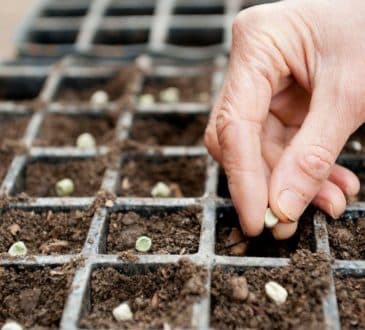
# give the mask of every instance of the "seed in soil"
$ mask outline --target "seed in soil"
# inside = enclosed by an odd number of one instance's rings
[[[73,193],[75,189],[74,184],[72,180],[68,178],[66,178],[57,182],[55,188],[56,193],[58,197],[64,197],[71,196]]]
[[[125,302],[113,309],[112,313],[114,317],[117,321],[128,321],[133,320],[133,314],[128,304],[128,303]]]
[[[154,185],[151,191],[151,196],[157,198],[162,197],[160,198],[165,198],[170,197],[171,193],[171,190],[169,186],[162,182],[159,182]]]
[[[11,245],[11,246],[9,249],[8,254],[13,257],[19,257],[26,256],[28,251],[26,246],[23,241],[18,241]]]
[[[94,136],[89,133],[82,133],[77,139],[76,144],[79,149],[91,149],[96,147],[96,142]]]
[[[105,106],[109,101],[109,96],[106,92],[102,90],[97,90],[99,91],[96,91],[92,94],[90,99],[90,103],[95,106]]]
[[[149,237],[145,236],[141,236],[136,240],[135,249],[139,252],[148,252],[151,248],[152,244],[152,240]]]
[[[91,290],[90,307],[80,322],[80,327],[91,329],[105,328],[110,329],[120,328],[129,329],[162,329],[166,323],[172,328],[192,328],[192,315],[194,304],[199,302],[206,293],[205,285],[207,278],[207,272],[205,268],[194,264],[186,259],[182,259],[176,264],[156,266],[139,266],[131,268],[127,265],[123,265],[117,269],[110,267],[104,267],[97,269],[92,273],[90,286]],[[127,302],[133,313],[133,320],[125,321],[118,323],[113,316],[112,310],[122,302]],[[156,310],[156,300],[159,308]]]
[[[23,330],[23,327],[18,323],[14,321],[8,321],[2,326],[1,330]]]
[[[288,294],[287,290],[282,286],[278,283],[274,281],[270,281],[265,284],[265,292],[268,297],[277,304],[280,305],[286,302]]]
[[[121,185],[120,196],[150,197],[151,191],[155,183],[161,181],[168,185],[172,191],[171,197],[199,197],[204,194],[206,171],[206,157],[190,157],[168,158],[149,158],[145,157],[143,158],[125,159],[122,166],[121,173],[121,183],[128,178],[128,185],[126,190],[123,184]]]
[[[142,94],[138,99],[138,105],[141,107],[150,107],[154,105],[155,103],[155,99],[153,95],[151,94]]]
[[[275,215],[270,208],[267,208],[265,215],[265,217],[264,221],[265,227],[270,229],[274,227],[278,222],[279,221],[277,217]]]
[[[179,93],[179,89],[175,87],[169,87],[165,89],[161,91],[160,90],[159,98],[161,102],[166,103],[178,103],[180,99]]]
[[[108,220],[107,253],[118,254],[125,252],[135,253],[135,243],[140,236],[147,236],[151,239],[153,243],[150,249],[149,253],[154,254],[192,254],[198,251],[199,244],[200,230],[202,218],[202,209],[194,207],[186,208],[169,208],[165,209],[155,208],[148,210],[139,211],[138,209],[129,211],[111,213]]]

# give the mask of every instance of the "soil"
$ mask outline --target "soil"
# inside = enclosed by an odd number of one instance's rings
[[[148,214],[138,214],[134,212],[120,213],[111,213],[109,221],[109,231],[107,241],[107,248],[109,253],[117,254],[125,251],[138,253],[135,249],[135,243],[138,237],[145,235],[151,238],[152,242],[151,250],[146,253],[151,254],[190,254],[198,252],[202,213],[200,209],[196,208],[187,208],[180,210],[171,212],[161,211],[153,211]]]
[[[205,186],[206,168],[206,157],[182,157],[180,158],[148,159],[130,159],[125,161],[122,167],[121,174],[121,196],[151,197],[151,190],[157,182],[163,182],[169,186],[173,192],[172,197],[199,197],[203,195]]]
[[[13,159],[14,155],[14,153],[0,150],[0,186],[7,173],[10,165]]]
[[[331,252],[332,256],[338,259],[361,260],[365,260],[365,218],[358,218],[356,219],[343,219],[337,220],[329,219],[327,222],[327,227],[329,238]]]
[[[0,115],[0,148],[6,141],[7,140],[18,140],[22,138],[29,119],[29,117],[27,116],[16,116]]]
[[[263,233],[257,237],[249,238],[239,235],[239,239],[235,241],[229,240],[230,235],[233,232],[241,232],[236,212],[232,209],[222,211],[218,210],[218,216],[216,236],[216,252],[218,255],[241,256],[266,257],[278,257],[287,258],[300,249],[305,249],[315,252],[315,241],[313,223],[311,213],[313,212],[306,212],[302,217],[299,222],[298,228],[294,236],[287,240],[279,241],[274,239],[270,231],[265,229]],[[237,244],[244,244],[245,246],[244,253],[237,253],[236,251]]]
[[[340,315],[341,325],[343,330],[352,329],[365,329],[365,278],[358,278],[339,275],[335,279],[336,292]]]
[[[19,209],[9,209],[0,214],[0,253],[7,253],[11,245],[18,241],[23,241],[28,249],[28,254],[38,255],[43,254],[47,255],[79,253],[81,250],[85,241],[92,216],[83,211],[77,210],[66,212],[60,212],[44,211],[42,212],[26,211]]]
[[[76,116],[54,115],[47,115],[41,128],[39,136],[37,137],[36,144],[43,146],[75,146],[78,136],[84,133],[89,133],[93,135],[98,145],[104,145],[113,140],[114,136],[115,121],[112,117],[104,116]]]
[[[310,252],[306,250],[300,250],[293,255],[289,266],[280,268],[250,268],[240,271],[236,269],[223,269],[218,267],[213,273],[212,280],[211,325],[216,329],[324,329],[325,327],[321,302],[323,297],[327,294],[329,286],[329,272],[330,266],[324,255]],[[268,281],[275,281],[285,287],[288,292],[287,302],[279,306],[270,300],[265,294],[264,287]],[[242,275],[247,279],[249,295],[246,301],[239,301],[233,298],[233,294],[237,289],[232,286],[232,279]]]
[[[80,322],[81,327],[92,329],[110,328],[127,329],[150,329],[183,328],[191,328],[191,321],[193,304],[197,302],[206,294],[205,283],[207,279],[207,272],[205,268],[196,265],[185,259],[181,259],[178,264],[161,266],[154,270],[135,273],[128,272],[109,267],[101,268],[93,272],[91,280],[91,310]],[[133,314],[133,321],[116,322],[112,315],[112,310],[123,302],[128,302]]]
[[[67,178],[73,180],[75,186],[75,190],[72,196],[85,197],[94,196],[96,192],[100,189],[106,167],[103,157],[97,159],[71,160],[55,163],[43,161],[36,161],[27,165],[25,171],[25,177],[23,191],[31,197],[57,197],[55,190],[55,184],[60,180]]]
[[[206,115],[191,115],[175,114],[173,115],[155,115],[148,117],[140,117],[135,119],[131,130],[131,134],[130,138],[139,142],[150,145],[190,146],[203,144],[204,131],[207,124],[208,118]]]
[[[0,327],[8,320],[14,320],[21,324],[26,328],[39,329],[58,329],[64,306],[72,280],[74,270],[69,264],[62,267],[43,267],[33,268],[21,266],[17,267],[0,267],[0,307]]]
[[[180,95],[180,102],[201,102],[206,103],[210,101],[211,95],[211,77],[210,73],[203,76],[185,77],[175,77],[171,78],[161,77],[151,77],[146,79],[143,86],[142,94],[152,94],[157,102],[162,102],[159,95],[161,91],[167,88],[172,87],[178,88]]]

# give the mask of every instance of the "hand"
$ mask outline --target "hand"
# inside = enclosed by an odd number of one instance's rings
[[[229,67],[223,87],[212,113],[205,135],[205,143],[210,153],[224,168],[227,175],[232,201],[239,215],[242,228],[247,235],[257,235],[262,231],[264,215],[268,205],[281,220],[272,232],[277,239],[287,239],[296,231],[298,220],[310,201],[336,219],[345,211],[346,197],[358,194],[360,184],[356,176],[348,170],[334,163],[348,137],[365,121],[365,63],[364,59],[365,43],[365,2],[361,0],[346,1],[340,0],[291,0],[249,8],[239,13],[233,24],[233,39]]]

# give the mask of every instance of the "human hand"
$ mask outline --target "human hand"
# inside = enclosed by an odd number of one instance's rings
[[[238,14],[233,23],[233,36],[229,67],[223,87],[212,113],[205,135],[205,143],[210,153],[224,168],[227,175],[232,201],[239,215],[242,228],[247,235],[257,235],[262,231],[265,212],[268,204],[281,221],[273,228],[273,235],[278,239],[288,238],[296,231],[298,219],[311,201],[335,219],[344,212],[346,205],[346,196],[355,196],[361,187],[358,179],[352,172],[334,163],[348,138],[365,120],[365,86],[363,75],[365,71],[364,51],[365,47],[365,2],[360,0],[349,1],[337,0],[291,0],[249,8]]]

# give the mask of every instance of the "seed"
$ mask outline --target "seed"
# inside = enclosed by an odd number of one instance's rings
[[[167,103],[175,103],[179,102],[180,98],[179,93],[180,95],[179,89],[175,87],[168,87],[160,92],[159,96],[161,101]]]
[[[241,230],[235,227],[233,228],[232,228],[230,233],[225,242],[225,247],[230,247],[239,243],[243,241],[244,239],[243,235]]]
[[[143,55],[145,54],[138,56],[135,61],[137,66],[143,71],[149,71],[152,65],[152,61],[150,57],[147,55]]]
[[[151,248],[152,244],[152,240],[149,237],[145,236],[140,236],[136,241],[135,246],[136,250],[140,252],[148,252]]]
[[[353,140],[349,141],[349,146],[352,150],[356,152],[360,152],[362,149],[362,145],[360,141],[356,140]]]
[[[98,106],[102,106],[106,105],[109,101],[109,96],[106,92],[102,90],[98,90],[93,93],[90,100],[92,105]]]
[[[155,103],[155,99],[153,95],[151,94],[144,94],[140,96],[138,100],[138,103],[140,107],[149,107],[154,105]]]
[[[166,198],[171,196],[171,190],[169,186],[162,182],[158,182],[152,189],[151,192],[151,196],[157,198],[159,197]]]
[[[231,277],[230,283],[232,290],[232,297],[237,300],[241,301],[245,301],[247,299],[249,292],[246,278],[242,276],[236,276],[232,278]]]
[[[269,282],[265,284],[265,292],[268,297],[277,304],[281,304],[285,303],[286,299],[287,299],[288,293],[286,289],[276,282],[272,281],[269,281]]]
[[[18,323],[14,321],[9,321],[7,322],[2,326],[1,330],[23,330],[23,327]]]
[[[272,228],[277,224],[279,220],[278,219],[275,215],[270,208],[267,208],[265,215],[264,223],[266,228]]]
[[[9,255],[13,257],[22,256],[26,256],[27,254],[27,249],[25,245],[22,241],[18,241],[12,245],[8,251]]]
[[[132,320],[133,318],[133,314],[127,302],[125,302],[113,309],[112,313],[114,317],[117,321],[125,321]]]
[[[243,242],[240,243],[235,245],[230,248],[230,251],[231,255],[236,256],[244,256],[246,254],[247,248],[247,244]]]
[[[21,229],[19,225],[15,223],[11,225],[8,228],[8,229],[13,236],[17,236],[16,235]]]
[[[76,142],[77,147],[81,149],[91,149],[96,147],[96,142],[94,136],[89,133],[84,133],[80,135],[79,135]]]
[[[57,182],[55,188],[57,196],[62,197],[66,197],[72,195],[74,191],[74,184],[72,180],[68,178],[66,178]]]

